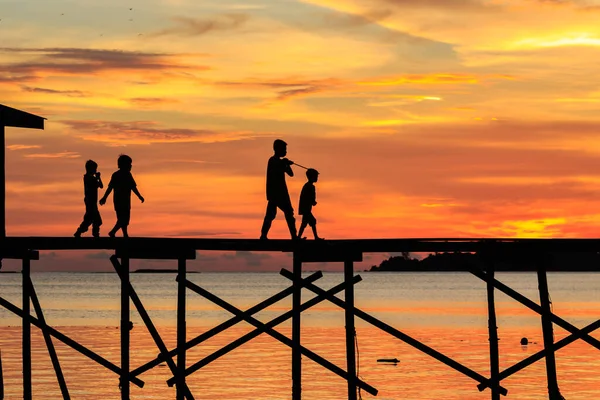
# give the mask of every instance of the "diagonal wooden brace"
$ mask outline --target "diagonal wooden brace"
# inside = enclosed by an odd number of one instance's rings
[[[146,310],[131,283],[129,281],[128,286],[129,295],[136,308],[160,352],[166,357],[168,350]],[[125,279],[124,278],[122,265],[120,264],[116,255],[110,257],[111,263],[115,269],[121,280]],[[177,375],[177,368],[172,358],[167,357],[166,361],[169,368],[174,375]],[[194,400],[194,398],[186,383],[183,388],[185,397],[189,400]]]
[[[272,328],[284,322],[292,317],[294,310],[290,310],[267,323],[261,328],[257,328],[253,331],[232,342],[186,369],[186,376],[193,373],[217,359],[256,337],[263,333],[268,328]],[[317,296],[302,304],[299,311],[302,312],[317,304],[325,300],[325,296],[321,295],[317,295]],[[345,289],[347,285],[346,283],[342,283],[324,292],[333,295]],[[354,284],[363,279],[359,276],[356,276],[350,284]],[[175,378],[170,378],[167,382],[171,384],[175,383]],[[372,388],[371,391],[378,393],[376,389]],[[367,387],[363,389],[367,391]]]
[[[413,338],[359,309],[354,306],[354,314],[358,317],[415,348],[420,351],[458,371],[476,381],[482,383],[489,384],[490,380],[482,375]],[[322,289],[315,285],[309,284],[307,288],[319,296],[323,296],[327,300],[343,309],[347,308],[344,301],[331,294],[326,292]],[[293,274],[282,269],[281,274],[292,281],[294,280]],[[509,391],[505,388],[500,386],[500,393],[505,396]]]
[[[34,325],[40,329],[45,330],[52,336],[58,340],[89,358],[120,376],[122,369],[99,355],[53,328],[40,322],[37,318],[26,314],[19,308],[0,296],[0,305],[23,319],[28,320]],[[131,376],[130,377],[130,381],[138,387],[143,387],[144,383],[141,379]]]
[[[197,336],[186,343],[185,349],[188,350],[196,346],[244,320],[242,316],[236,316]],[[246,310],[244,314],[249,316],[259,312],[264,309],[292,294],[294,287],[288,287],[260,303]],[[165,357],[161,355],[157,358],[139,367],[131,372],[131,376],[137,376],[151,369],[165,361]],[[302,287],[308,282],[313,282],[323,277],[322,272],[318,271],[303,279]],[[177,355],[177,349],[173,349],[167,353],[167,357],[173,357]]]
[[[226,310],[237,316],[242,315],[243,311],[197,285],[191,282],[186,280],[186,287],[191,290],[216,304]],[[339,367],[313,352],[305,347],[300,346],[301,353],[320,365],[328,369],[347,381],[349,377],[348,373]],[[293,342],[290,338],[271,328],[265,327],[266,324],[250,316],[243,316],[244,320],[259,329],[263,329],[265,333],[291,348],[293,347]],[[371,394],[376,395],[378,390],[356,378],[359,386]]]
[[[541,306],[494,278],[492,281],[495,288],[499,290],[523,305],[527,307],[542,316],[543,311]],[[580,332],[580,329],[551,312],[550,316],[552,321],[564,329],[573,334]],[[580,338],[600,351],[600,340],[597,339],[587,334],[580,336]],[[472,269],[471,273],[482,280],[487,281],[486,274],[484,271]]]
[[[598,320],[588,325],[577,332],[566,337],[553,344],[549,350],[555,352],[572,343],[577,340],[582,339],[582,337],[600,328],[600,320]],[[507,378],[530,365],[544,358],[547,351],[544,349],[532,355],[512,366],[499,373],[499,379],[500,381]],[[487,387],[487,383],[483,383],[477,386],[481,391]]]
[[[62,370],[51,336],[45,329],[42,329],[43,336],[51,359],[63,398],[63,400],[70,400],[70,396]],[[46,325],[45,318],[31,278],[28,279],[30,298],[36,314],[42,324]]]

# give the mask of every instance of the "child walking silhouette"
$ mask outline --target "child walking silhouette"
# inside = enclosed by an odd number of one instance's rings
[[[316,219],[312,213],[312,207],[317,205],[316,198],[316,189],[314,185],[318,180],[318,176],[319,174],[317,170],[311,168],[306,171],[306,175],[308,180],[301,192],[299,203],[299,214],[303,216],[300,228],[298,233],[298,237],[302,237],[303,232],[307,225],[311,226],[315,240],[324,240],[318,236],[316,226],[317,222]]]
[[[132,158],[123,154],[118,157],[118,166],[119,170],[113,173],[107,190],[100,201],[100,205],[104,205],[108,196],[114,190],[113,200],[117,221],[113,229],[107,234],[111,237],[115,237],[116,232],[121,229],[124,237],[128,237],[128,226],[130,222],[131,200],[132,190],[143,204],[145,200],[138,190],[137,185],[131,173],[132,165]]]
[[[86,210],[82,222],[74,234],[75,237],[79,237],[88,230],[90,225],[92,225],[92,235],[95,237],[99,237],[99,231],[102,221],[98,207],[98,189],[104,187],[101,178],[101,174],[97,170],[98,166],[97,163],[92,160],[88,160],[85,165],[86,173],[83,178],[84,182],[84,201]]]

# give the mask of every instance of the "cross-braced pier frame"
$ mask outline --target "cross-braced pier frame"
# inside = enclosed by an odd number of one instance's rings
[[[546,362],[548,394],[550,400],[562,400],[558,385],[555,356],[556,351],[579,339],[600,350],[600,341],[589,335],[600,327],[600,319],[584,328],[577,328],[551,311],[546,275],[545,254],[561,252],[599,252],[600,240],[594,239],[382,239],[311,241],[224,239],[100,238],[7,237],[2,240],[1,258],[22,260],[22,304],[21,309],[0,296],[0,305],[22,318],[23,386],[24,400],[32,399],[31,362],[31,324],[41,329],[57,378],[64,399],[71,399],[52,340],[58,340],[114,373],[121,387],[121,399],[129,399],[131,383],[143,388],[144,382],[139,376],[165,361],[173,376],[165,383],[175,387],[174,395],[177,400],[195,398],[186,382],[189,376],[210,363],[263,333],[290,347],[292,355],[292,400],[300,400],[302,390],[301,373],[303,356],[309,358],[348,382],[348,400],[356,400],[358,387],[374,396],[379,391],[357,376],[355,358],[354,321],[359,318],[472,379],[479,392],[489,388],[492,400],[508,395],[508,388],[502,386],[503,380],[543,358]],[[486,376],[449,357],[356,307],[354,303],[354,285],[362,279],[354,273],[354,262],[361,261],[363,254],[370,252],[477,252],[485,263],[486,269],[464,268],[486,283],[488,296],[490,359],[490,376]],[[30,275],[31,260],[39,260],[38,250],[91,250],[95,249],[114,250],[110,260],[121,281],[121,364],[117,366],[47,324]],[[186,278],[186,261],[195,258],[197,250],[212,251],[256,251],[289,252],[293,254],[293,270],[282,269],[281,275],[292,282],[290,286],[247,310],[241,310]],[[130,259],[165,259],[178,261],[177,346],[172,349],[167,348],[129,279],[129,263]],[[545,349],[500,372],[494,293],[499,290],[540,315]],[[346,368],[334,364],[301,344],[301,316],[302,312],[323,301],[329,301],[345,311]],[[537,269],[540,303],[531,300],[495,279],[494,262],[497,256],[505,253],[531,255]],[[194,292],[233,314],[230,319],[191,339],[186,338],[186,290]],[[159,351],[159,357],[133,369],[130,364],[130,300],[135,306]],[[256,329],[186,367],[186,351],[242,321],[252,324]],[[344,280],[326,291],[315,284],[323,275],[319,271],[302,279],[302,265],[311,262],[339,262],[344,264]],[[253,315],[288,296],[292,296],[292,309],[266,323],[256,320]],[[292,338],[287,337],[276,330],[277,325],[292,319]],[[553,323],[570,332],[569,336],[556,342],[553,338]],[[312,291],[316,296],[302,303],[302,289]],[[344,301],[335,295],[344,292]],[[31,315],[32,304],[36,315]]]

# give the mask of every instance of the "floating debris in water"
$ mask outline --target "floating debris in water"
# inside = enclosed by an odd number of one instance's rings
[[[391,363],[396,364],[400,362],[400,360],[396,358],[381,358],[383,359],[378,359],[377,362],[386,363]]]

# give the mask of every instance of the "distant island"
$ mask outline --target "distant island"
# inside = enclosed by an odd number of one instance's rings
[[[487,254],[452,252],[431,254],[421,259],[411,257],[410,253],[404,253],[400,256],[393,256],[383,261],[377,266],[373,265],[369,271],[374,272],[449,272],[468,271],[474,268],[486,270],[486,265],[493,261],[495,271],[537,271],[537,265],[544,265],[547,271],[590,272],[600,271],[600,253],[596,252],[580,253],[544,253],[543,255],[505,252],[497,254]]]
[[[131,272],[133,273],[178,273],[178,269],[138,269],[133,271]],[[200,273],[197,271],[187,271],[187,273]]]

